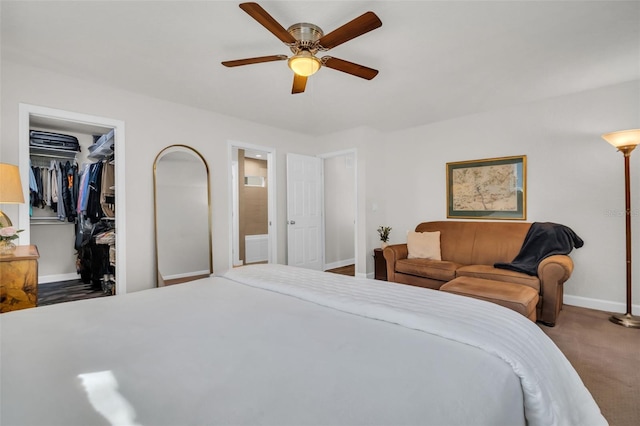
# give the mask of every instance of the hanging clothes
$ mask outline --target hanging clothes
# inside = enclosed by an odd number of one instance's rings
[[[76,207],[78,196],[79,187],[78,172],[78,167],[75,161],[67,161],[63,162],[56,160],[51,160],[45,165],[42,164],[42,159],[39,159],[40,165],[34,166],[32,162],[29,172],[30,208],[30,215],[33,216],[33,207],[44,209],[50,208],[56,214],[55,217],[61,221],[75,222],[77,217]]]
[[[100,196],[103,162],[98,162],[91,165],[89,175],[89,191],[87,203],[86,215],[92,223],[97,223],[104,215],[100,203]]]
[[[78,185],[73,183],[77,180],[77,168],[74,163],[73,166],[68,160],[61,168],[63,201],[66,220],[69,222],[74,222],[76,217],[75,201],[77,196],[74,192],[74,188]]]
[[[78,193],[77,208],[77,213],[79,217],[86,212],[87,207],[89,184],[90,164],[85,164],[83,167],[81,172],[79,172],[80,177],[80,181]]]
[[[57,214],[58,220],[62,221],[66,221],[66,215],[64,197],[64,189],[65,187],[63,177],[63,167],[61,163],[57,162],[55,164],[55,168],[57,183],[58,197],[57,210]]]
[[[115,182],[114,165],[105,161],[103,165],[101,187],[100,202],[104,215],[111,218],[115,217]]]

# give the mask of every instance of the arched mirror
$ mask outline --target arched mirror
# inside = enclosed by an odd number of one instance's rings
[[[209,183],[209,169],[205,160],[199,152],[185,145],[172,145],[162,150],[157,156],[154,162],[154,194],[156,250],[156,269],[158,287],[185,282],[208,276],[213,272],[212,261],[211,228],[211,203]]]

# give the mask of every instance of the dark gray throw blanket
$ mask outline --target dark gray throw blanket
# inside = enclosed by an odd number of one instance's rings
[[[538,266],[543,259],[552,255],[562,254],[563,255],[569,254],[574,247],[579,248],[583,246],[584,242],[573,230],[566,226],[549,222],[533,222],[525,238],[522,246],[518,254],[511,263],[495,263],[493,267],[507,269],[528,274],[533,276],[537,275],[537,270]]]

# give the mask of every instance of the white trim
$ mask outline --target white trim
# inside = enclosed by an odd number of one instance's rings
[[[238,218],[236,213],[238,209],[235,184],[238,178],[234,179],[233,165],[234,159],[233,150],[236,148],[259,151],[267,153],[268,214],[268,226],[269,244],[268,263],[277,263],[278,257],[278,233],[277,196],[276,167],[276,149],[271,147],[256,145],[237,141],[229,140],[227,144],[228,146],[228,174],[229,178],[228,199],[229,208],[228,213],[229,221],[229,260],[228,258],[229,269],[242,264],[238,258],[237,249],[237,236],[233,229],[238,227]]]
[[[208,270],[204,270],[200,271],[195,271],[176,274],[168,276],[163,276],[162,279],[166,281],[175,279],[179,279],[197,276],[206,275],[211,275],[211,272]]]
[[[80,275],[77,273],[68,273],[64,274],[61,274],[41,276],[38,277],[38,284],[66,281],[76,280],[80,280]]]
[[[351,258],[353,259],[348,259],[334,262],[327,264],[325,264],[325,266],[324,271],[328,270],[342,267],[355,264],[355,258]]]
[[[356,276],[359,277],[371,279],[375,279],[375,272],[363,273],[357,273],[356,271]]]
[[[114,129],[115,160],[116,164],[115,172],[116,202],[116,226],[117,232],[116,257],[117,261],[116,276],[116,295],[126,294],[126,224],[125,157],[125,123],[119,120],[67,111],[52,108],[20,103],[19,108],[19,164],[25,200],[29,200],[29,134],[31,117],[35,116],[82,124],[98,126]],[[27,203],[19,205],[18,227],[25,230],[20,236],[26,244],[30,244],[30,226],[29,207]]]
[[[238,187],[239,183],[238,178],[238,172],[239,168],[237,155],[237,151],[232,148],[231,153],[232,158],[230,163],[231,167],[231,191],[230,189],[232,200],[232,213],[231,217],[232,225],[231,237],[232,243],[232,267],[244,265],[244,261],[239,259],[239,237],[238,233],[234,232],[235,229],[239,229],[239,215],[235,213],[239,211],[239,200]]]
[[[625,313],[626,309],[626,303],[590,298],[565,294],[563,297],[563,302],[568,305],[581,307],[614,313]],[[632,306],[632,311],[637,316],[640,311],[640,305],[636,304]]]

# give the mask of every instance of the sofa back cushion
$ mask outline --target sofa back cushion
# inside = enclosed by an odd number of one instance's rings
[[[423,222],[416,227],[415,232],[431,232],[440,231],[441,259],[467,265],[492,265],[497,262],[511,262],[519,252],[525,237],[532,223],[518,222],[476,222],[454,221],[435,221],[433,222]]]
[[[407,240],[408,258],[411,259],[415,258],[426,259],[441,260],[440,237],[440,231],[436,231],[434,232],[409,232],[407,235]]]

